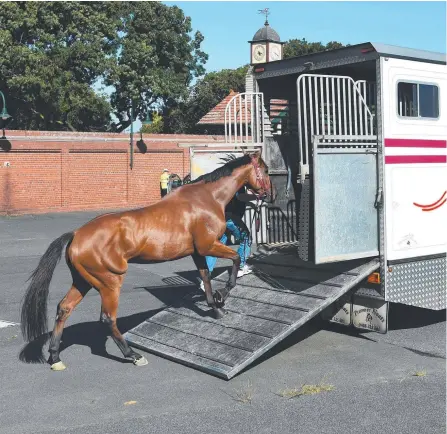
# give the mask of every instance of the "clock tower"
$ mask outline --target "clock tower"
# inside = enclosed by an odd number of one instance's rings
[[[267,19],[268,11],[264,10],[259,12],[266,13],[266,20],[263,27],[256,32],[252,40],[250,42],[250,63],[251,65],[270,62],[280,60],[283,58],[283,46],[284,42],[281,42],[278,33],[273,29],[270,26]]]

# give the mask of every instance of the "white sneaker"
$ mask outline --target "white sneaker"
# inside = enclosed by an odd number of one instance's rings
[[[238,271],[237,276],[239,278],[245,275],[252,273],[252,271],[253,271],[251,267],[247,265],[244,265],[244,267]]]
[[[204,283],[202,280],[200,284],[200,289],[204,292],[205,292]]]

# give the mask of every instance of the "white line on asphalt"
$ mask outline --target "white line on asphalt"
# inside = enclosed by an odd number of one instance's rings
[[[0,320],[0,329],[3,328],[9,327],[12,326],[16,326],[20,324],[11,322],[7,321],[4,321]]]

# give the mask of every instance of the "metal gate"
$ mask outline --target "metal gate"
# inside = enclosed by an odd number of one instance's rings
[[[377,138],[374,134],[375,128],[374,115],[371,110],[374,103],[375,84],[361,80],[356,82],[351,77],[341,76],[303,74],[297,79],[299,158],[300,181],[301,185],[298,255],[305,260],[312,260],[317,263],[335,262],[378,255],[378,216],[376,206],[378,192],[377,169]]]
[[[298,113],[298,132],[300,156],[300,178],[302,183],[307,175],[309,175],[312,157],[310,153],[314,135],[331,136],[372,136],[374,132],[374,117],[366,101],[368,91],[371,87],[366,85],[366,81],[355,82],[351,77],[343,76],[303,74],[297,79]]]
[[[228,144],[239,144],[243,146],[248,143],[254,146],[258,146],[263,148],[264,136],[264,94],[261,92],[246,92],[239,93],[232,97],[226,106],[224,115],[225,129],[225,142]]]

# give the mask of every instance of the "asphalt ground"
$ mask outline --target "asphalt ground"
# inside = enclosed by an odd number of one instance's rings
[[[67,231],[75,229],[100,213],[72,213],[0,218],[0,433],[233,433],[331,433],[425,433],[446,433],[446,342],[445,311],[438,312],[391,304],[389,331],[386,335],[364,332],[331,324],[316,318],[293,334],[254,364],[229,382],[142,351],[150,364],[137,368],[124,359],[115,344],[98,323],[100,303],[98,294],[92,289],[68,320],[63,337],[62,359],[68,368],[62,372],[52,372],[47,364],[25,363],[18,359],[24,344],[18,325],[6,326],[5,321],[20,323],[20,303],[26,288],[26,281],[51,241]],[[194,289],[198,276],[191,258],[155,265],[130,265],[121,294],[118,326],[122,332],[129,330],[175,299]],[[53,324],[57,304],[71,285],[70,274],[63,258],[56,270],[50,287],[49,324]],[[280,396],[288,389],[302,390],[302,385],[330,385],[318,393],[287,398]],[[37,345],[26,349],[31,356],[39,353]],[[217,272],[230,264],[220,261]]]

